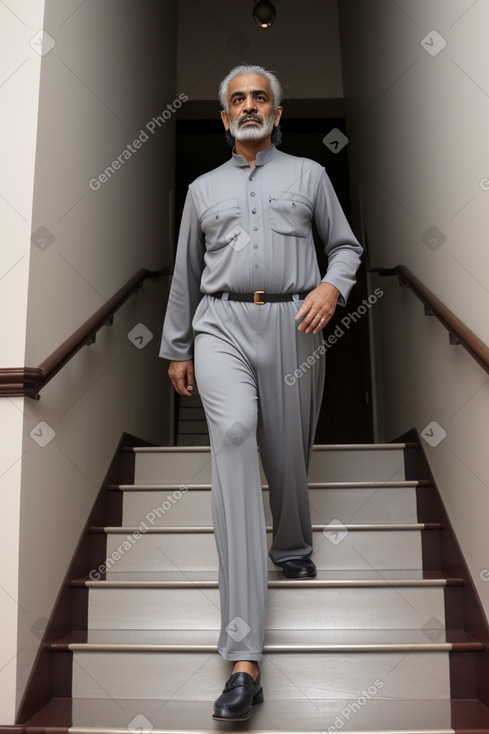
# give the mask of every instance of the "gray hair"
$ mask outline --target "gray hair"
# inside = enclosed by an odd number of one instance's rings
[[[219,88],[219,98],[222,108],[228,111],[227,100],[227,92],[228,86],[231,80],[238,76],[246,74],[257,74],[266,78],[269,82],[273,96],[274,108],[279,106],[283,97],[283,92],[282,87],[276,75],[272,72],[259,65],[242,64],[233,68],[221,82]]]

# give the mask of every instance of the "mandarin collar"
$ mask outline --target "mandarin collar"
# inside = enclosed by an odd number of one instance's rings
[[[271,160],[275,154],[276,150],[276,145],[272,144],[264,150],[258,152],[256,158],[255,162],[255,166],[260,166],[265,164]],[[235,152],[233,147],[232,159],[235,166],[240,167],[249,167],[249,163],[244,156]]]

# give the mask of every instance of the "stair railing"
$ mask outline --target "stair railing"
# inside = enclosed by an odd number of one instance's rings
[[[166,268],[158,271],[141,269],[124,284],[107,302],[86,321],[37,367],[0,368],[0,397],[10,397],[25,396],[40,399],[39,391],[85,346],[95,342],[97,332],[104,326],[112,324],[114,315],[130,296],[141,287],[146,279],[159,277],[170,274]],[[489,374],[489,347],[480,339],[407,268],[401,264],[393,268],[379,268],[369,269],[369,273],[376,273],[383,277],[398,275],[400,284],[410,289],[424,305],[426,315],[434,315],[448,331],[450,343],[454,345],[461,345],[484,370]]]
[[[382,276],[398,276],[401,285],[410,289],[425,306],[425,315],[436,317],[448,331],[450,344],[455,345],[461,345],[484,370],[489,374],[489,347],[478,337],[439,299],[407,268],[401,264],[393,268],[380,268],[368,269],[369,273],[376,273]]]
[[[112,325],[114,315],[130,296],[137,290],[143,286],[145,280],[151,278],[158,278],[169,273],[168,268],[156,271],[151,271],[147,269],[141,269],[134,275],[99,309],[88,319],[51,354],[37,367],[24,367],[0,368],[0,397],[10,397],[27,396],[38,400],[40,390],[85,346],[95,343],[97,333],[104,325]]]

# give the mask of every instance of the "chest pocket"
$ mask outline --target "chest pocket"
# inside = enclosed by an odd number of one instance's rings
[[[236,227],[241,221],[241,211],[237,198],[224,200],[209,207],[202,213],[200,221],[201,228],[205,235],[206,247],[209,251],[216,250],[228,244],[235,236]]]
[[[288,191],[277,192],[273,192],[269,194],[269,219],[272,230],[281,235],[292,236],[304,238],[308,235],[311,229],[311,224],[313,212],[312,203],[307,197],[301,194]]]

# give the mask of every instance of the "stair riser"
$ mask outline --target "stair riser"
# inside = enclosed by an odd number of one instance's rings
[[[187,401],[184,408],[180,405],[178,416],[180,421],[194,421],[198,420],[205,421],[205,416],[203,408],[201,405],[192,407],[193,406],[188,406]]]
[[[328,537],[321,530],[313,533],[313,559],[318,569],[331,570],[362,569],[422,569],[421,531],[343,531]],[[125,551],[126,534],[108,533],[106,558],[110,560],[110,571],[216,571],[218,564],[217,552],[213,533],[145,533]],[[268,548],[272,542],[271,533],[267,533]],[[273,562],[269,559],[269,570],[275,569]]]
[[[416,490],[412,488],[377,489],[364,488],[360,489],[310,489],[310,499],[311,519],[313,524],[327,523],[334,519],[339,519],[343,524],[356,523],[413,523],[417,522],[416,499]],[[157,527],[200,525],[212,525],[211,502],[211,492],[207,490],[189,490],[183,493],[179,490],[139,491],[124,491],[123,504],[123,525],[137,526],[143,521],[150,521]],[[266,523],[272,525],[272,517],[269,505],[269,493],[267,489],[263,493]]]
[[[207,424],[205,420],[200,421],[198,420],[179,420],[177,432],[181,436],[196,434],[201,434],[204,440],[208,435],[207,428]]]
[[[436,626],[431,621],[438,620],[444,626],[444,592],[442,588],[416,587],[412,588],[383,587],[377,588],[269,588],[267,607],[267,628],[275,629],[422,629],[426,626]],[[221,625],[219,589],[132,589],[90,588],[89,596],[88,629],[219,629]]]
[[[181,436],[177,435],[175,443],[176,446],[191,446],[198,447],[210,444],[208,435],[198,434],[193,433],[191,434],[186,434]]]
[[[268,688],[265,684],[265,699],[268,705],[254,707],[251,722],[243,726],[235,724],[231,727],[215,724],[215,731],[245,731],[266,732],[270,734],[296,734],[300,732],[334,733],[345,732],[384,734],[453,734],[451,704],[449,700],[421,701],[379,699],[375,693],[376,685],[369,684],[370,690],[364,687],[367,697],[358,691],[347,700],[334,700],[324,701],[292,698],[288,701],[272,701],[268,699]],[[137,723],[143,732],[171,734],[178,732],[196,734],[212,731],[210,719],[213,708],[211,698],[218,697],[219,685],[213,683],[213,690],[204,701],[186,701],[184,705],[178,700],[162,701],[141,700],[117,702],[100,699],[74,699],[73,704],[73,725],[70,729],[70,734],[99,734],[107,724],[115,734],[123,734],[134,730]]]
[[[403,450],[379,450],[345,450],[317,451],[313,452],[309,474],[309,482],[327,481],[392,481],[405,480]],[[184,484],[209,483],[211,476],[211,463],[210,452],[159,453],[137,453],[135,467],[135,484],[152,483],[171,483]],[[261,480],[266,481],[263,472]]]
[[[377,698],[449,699],[448,653],[438,652],[386,653],[268,654],[261,661],[262,677],[266,700],[309,699],[313,700],[356,699],[361,691],[375,685]],[[222,659],[219,654],[140,652],[73,652],[73,698],[102,698],[161,699],[194,700],[213,700],[220,692],[229,672],[229,662]]]

